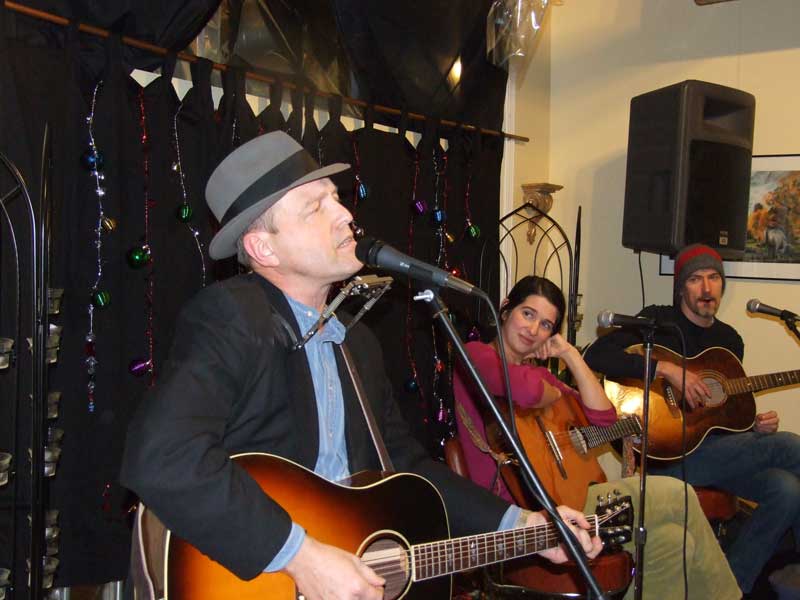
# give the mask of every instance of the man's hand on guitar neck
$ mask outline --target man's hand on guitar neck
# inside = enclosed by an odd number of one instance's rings
[[[703,380],[695,373],[687,369],[685,374],[686,388],[686,402],[693,409],[703,404],[706,398],[711,399],[711,392]],[[671,362],[662,360],[657,362],[656,367],[656,376],[660,376],[667,380],[679,394],[682,388],[683,382],[683,370],[681,366]]]
[[[286,566],[285,571],[294,581],[299,592],[309,600],[351,600],[355,599],[374,600],[382,600],[384,579],[380,577],[357,557],[336,547],[324,544],[307,535],[297,554]]]
[[[599,537],[591,537],[587,530],[592,527],[583,514],[576,510],[563,505],[556,508],[558,512],[577,538],[584,551],[589,559],[596,557],[601,552],[603,545]],[[563,544],[539,553],[539,555],[556,564],[564,563],[571,558],[563,547]],[[523,510],[520,516],[520,520],[525,519],[519,526],[532,526],[541,525],[549,521],[541,512],[531,512]]]

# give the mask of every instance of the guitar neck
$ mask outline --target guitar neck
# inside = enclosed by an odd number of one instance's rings
[[[800,384],[800,370],[787,371],[761,375],[728,379],[724,384],[724,389],[727,394],[732,395],[750,392],[756,392],[774,388],[797,384]]]
[[[413,545],[412,552],[414,571],[414,580],[419,581],[452,574],[471,569],[540,552],[556,546],[560,543],[560,536],[555,526],[549,523],[540,525],[458,538],[429,543]],[[594,531],[598,531],[599,523],[597,515],[586,516]]]
[[[601,445],[621,438],[630,435],[637,435],[641,434],[641,427],[637,417],[627,417],[619,420],[609,427],[589,426],[577,428],[589,449],[597,447]]]

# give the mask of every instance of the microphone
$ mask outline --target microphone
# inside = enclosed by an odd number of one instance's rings
[[[748,300],[746,307],[747,311],[751,313],[761,313],[777,317],[785,321],[790,320],[792,321],[800,319],[800,317],[796,314],[787,310],[782,310],[762,303],[756,298]]]
[[[481,289],[445,270],[416,259],[401,252],[379,240],[371,237],[364,237],[356,243],[355,255],[365,265],[405,275],[430,285],[452,289],[462,293],[484,297],[484,293]]]
[[[615,313],[609,310],[605,310],[598,314],[597,322],[599,326],[604,328],[615,327],[634,327],[656,329],[658,326],[655,319],[650,317],[632,316]]]

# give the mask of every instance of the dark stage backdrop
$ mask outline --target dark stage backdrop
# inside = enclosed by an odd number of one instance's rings
[[[314,96],[292,94],[292,114],[286,123],[273,106],[256,116],[245,100],[246,82],[241,69],[229,69],[223,78],[224,95],[216,111],[211,98],[211,64],[204,60],[192,65],[192,88],[181,102],[169,81],[175,57],[147,61],[165,74],[143,89],[128,76],[136,59],[115,36],[102,43],[78,34],[75,27],[45,35],[28,20],[11,18],[0,2],[0,42],[0,150],[19,166],[36,198],[43,126],[48,121],[54,133],[53,216],[50,287],[66,289],[61,314],[51,318],[63,331],[58,362],[49,368],[49,389],[62,391],[60,416],[47,424],[65,430],[57,475],[46,483],[46,507],[60,509],[57,587],[124,579],[127,573],[132,497],[116,480],[127,425],[143,394],[156,379],[169,348],[176,314],[187,299],[207,284],[238,271],[232,260],[212,263],[205,252],[216,225],[205,206],[203,192],[210,171],[230,150],[263,132],[286,127],[323,163],[358,160],[358,174],[368,190],[367,198],[354,201],[354,172],[337,177],[343,199],[366,232],[424,260],[458,269],[463,277],[477,281],[478,259],[483,242],[496,249],[502,139],[440,127],[434,117],[425,122],[422,139],[415,148],[404,136],[409,121],[401,118],[399,134],[373,128],[374,115],[368,111],[363,129],[348,132],[340,122],[341,101],[317,101],[316,106],[330,111],[331,119],[320,128],[313,120]],[[391,292],[364,318],[380,338],[398,402],[419,437],[436,456],[450,427],[452,361],[440,332],[434,329],[426,306],[411,305],[407,282],[397,281]],[[30,335],[27,220],[18,198],[9,204],[21,253],[23,303],[19,359],[14,368],[0,371],[0,450],[10,450],[15,436],[18,454],[15,458],[18,505],[16,576],[19,590],[24,590],[29,502],[30,358],[24,339]],[[98,149],[104,154],[104,212],[115,221],[113,231],[102,234],[102,289],[111,296],[107,307],[94,313],[96,368],[95,410],[89,411],[86,339],[90,290],[97,274],[96,232],[98,209],[95,181],[80,160],[89,147],[88,119],[96,86],[102,81],[95,95],[93,128]],[[0,219],[0,337],[17,337],[15,265],[8,225]],[[12,486],[0,487],[0,566],[7,566],[16,541],[9,539]],[[457,326],[464,335],[472,326],[476,307],[461,297],[445,294]],[[480,125],[499,127],[503,100],[501,91],[490,104],[481,93],[467,113],[492,117]],[[142,37],[164,43],[190,38],[198,26],[191,17],[181,30],[163,28]],[[131,269],[125,255],[148,237],[154,260],[144,268]],[[453,238],[441,251],[429,209],[437,205],[446,211],[446,227]],[[174,167],[180,150],[187,201],[194,214],[187,225],[176,217],[184,202],[181,181]],[[154,372],[137,377],[128,372],[132,361],[150,357],[150,337]],[[466,235],[467,189],[472,222],[482,230],[478,240]],[[424,201],[429,210],[420,215],[412,210],[412,199]],[[5,172],[0,177],[0,195],[11,187]],[[14,31],[40,31],[20,41]],[[445,368],[437,374],[433,349]],[[202,12],[215,3],[194,3]],[[497,299],[496,281],[488,291]],[[446,153],[439,139],[449,140]]]

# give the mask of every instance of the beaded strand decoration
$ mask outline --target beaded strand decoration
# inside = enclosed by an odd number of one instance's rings
[[[173,143],[176,157],[176,161],[172,166],[172,170],[177,174],[181,191],[181,203],[176,212],[176,217],[180,222],[185,224],[192,235],[199,255],[201,268],[201,283],[202,287],[206,287],[206,279],[207,273],[203,245],[200,239],[200,231],[192,224],[193,214],[193,210],[189,200],[183,168],[178,127],[178,120],[183,104],[181,103],[174,115],[173,120]]]
[[[146,317],[145,336],[147,351],[147,357],[133,359],[129,364],[128,371],[136,377],[149,373],[149,383],[150,387],[155,384],[153,317],[154,285],[154,276],[152,267],[153,259],[150,243],[151,231],[151,209],[156,205],[150,196],[150,143],[147,122],[144,89],[140,89],[138,94],[139,106],[139,122],[141,133],[140,139],[143,158],[143,196],[144,224],[143,243],[135,246],[128,250],[126,257],[129,265],[133,269],[140,269],[147,266],[149,269],[145,277],[145,305]]]
[[[423,422],[427,425],[429,421],[426,399],[421,386],[419,384],[419,378],[416,361],[413,350],[414,342],[413,328],[412,291],[412,285],[407,285],[407,304],[404,341],[406,348],[406,354],[411,375],[403,385],[408,393],[418,393],[420,412],[423,416]],[[409,219],[407,239],[407,253],[413,257],[415,218],[424,214],[428,208],[424,200],[417,199],[417,187],[420,169],[419,152],[416,151],[414,161],[414,173],[412,185],[411,204],[409,214]]]
[[[102,183],[105,178],[104,171],[104,156],[97,146],[93,129],[97,97],[104,82],[100,81],[94,86],[89,115],[85,118],[88,125],[89,147],[83,154],[81,158],[83,165],[94,179],[97,202],[97,220],[93,230],[94,236],[93,242],[96,258],[96,269],[94,281],[90,288],[88,308],[88,328],[85,338],[85,363],[87,374],[87,408],[89,413],[95,413],[95,404],[96,373],[98,362],[96,355],[96,335],[94,327],[94,310],[105,308],[111,300],[110,293],[100,288],[103,275],[103,261],[102,250],[104,234],[113,232],[116,227],[116,221],[105,214],[103,200],[106,190]]]

